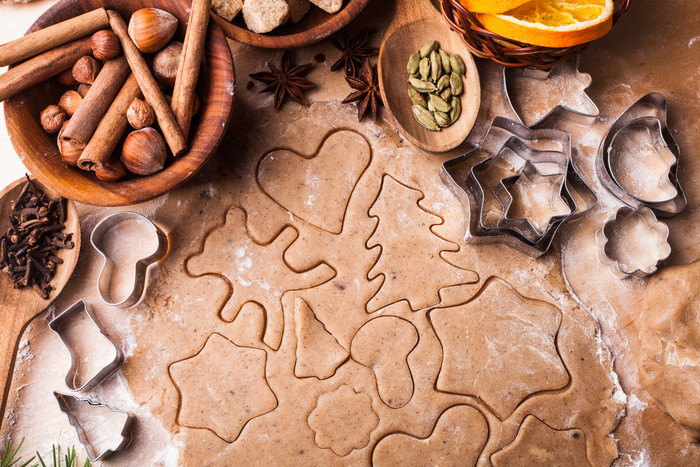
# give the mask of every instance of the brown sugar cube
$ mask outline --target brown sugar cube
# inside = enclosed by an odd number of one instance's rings
[[[242,10],[243,16],[248,29],[256,33],[266,33],[271,31],[280,25],[286,22],[289,16],[289,6],[285,0],[245,0]]]
[[[341,9],[343,2],[342,0],[309,0],[314,4],[325,11],[329,13],[336,13]]]
[[[243,7],[244,0],[212,0],[211,9],[221,17],[228,21],[232,21],[236,17]]]
[[[308,12],[310,8],[310,4],[309,0],[286,0],[289,7],[289,19],[292,23],[296,23],[300,21]]]

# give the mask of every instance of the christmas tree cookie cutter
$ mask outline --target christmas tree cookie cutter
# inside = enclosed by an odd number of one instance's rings
[[[652,274],[657,270],[657,265],[668,258],[671,253],[671,248],[668,242],[669,232],[668,226],[657,219],[654,213],[650,208],[643,206],[636,209],[625,206],[616,211],[615,215],[610,219],[596,232],[597,254],[599,262],[608,267],[613,276],[619,279],[623,279],[631,276],[642,277]],[[632,254],[619,251],[614,246],[612,242],[616,242],[622,247],[628,249],[634,245],[646,245],[648,248],[640,248]],[[627,231],[620,233],[614,228],[618,223]]]
[[[654,92],[643,96],[621,115],[611,127],[599,147],[596,162],[598,175],[604,187],[625,204],[633,208],[648,207],[659,217],[670,217],[679,213],[687,206],[687,200],[678,179],[678,173],[680,150],[667,125],[667,101],[662,94]],[[627,132],[636,129],[647,130],[652,143],[650,148],[661,163],[655,167],[648,164],[637,164],[636,169],[644,171],[648,179],[657,180],[659,184],[667,184],[670,188],[664,191],[669,195],[664,199],[646,199],[620,180],[620,174],[614,173],[615,159],[626,156],[619,143]]]
[[[132,440],[132,429],[135,418],[132,414],[84,399],[80,399],[70,395],[54,392],[54,396],[58,403],[61,411],[67,416],[69,423],[73,426],[77,433],[79,440],[84,447],[91,462],[97,462],[106,458],[112,454],[128,447]],[[76,415],[75,409],[75,405],[82,403],[87,404],[92,407],[101,407],[117,415],[123,416],[124,420],[122,428],[117,436],[120,440],[115,446],[101,450],[97,443],[93,441],[92,431],[96,431],[100,426],[90,427],[83,426]]]
[[[66,386],[73,391],[87,391],[93,388],[117,370],[123,362],[123,353],[111,339],[99,322],[87,304],[83,300],[79,300],[55,318],[49,324],[49,328],[58,335],[61,340],[68,350],[71,356],[71,366],[66,375],[65,380]],[[72,320],[80,317],[80,315],[87,317],[89,323],[97,333],[101,334],[105,343],[113,350],[114,355],[110,362],[96,372],[86,381],[81,385],[77,383],[79,376],[79,364],[80,360],[77,349],[74,346],[69,336],[69,329],[72,324]]]
[[[163,258],[168,250],[168,237],[159,226],[141,214],[135,212],[125,211],[110,215],[101,220],[95,227],[91,235],[91,243],[103,259],[103,265],[98,278],[98,292],[103,301],[108,305],[123,308],[128,308],[138,303],[144,292],[148,267]],[[121,223],[128,221],[135,221],[144,225],[151,235],[157,239],[157,248],[152,254],[137,261],[134,266],[134,282],[131,292],[123,299],[119,301],[114,301],[111,296],[110,290],[113,272],[115,267],[114,262],[105,251],[105,237],[109,231]]]

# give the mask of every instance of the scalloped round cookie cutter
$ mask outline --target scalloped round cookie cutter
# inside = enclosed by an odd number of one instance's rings
[[[103,258],[103,265],[98,278],[98,292],[102,300],[108,305],[123,308],[128,308],[138,303],[144,293],[147,274],[149,267],[164,257],[168,249],[168,237],[162,229],[148,218],[138,213],[130,211],[124,211],[107,216],[98,223],[93,230],[90,238],[93,246]],[[145,226],[157,240],[157,248],[152,254],[137,261],[134,266],[134,282],[131,292],[122,301],[114,301],[111,296],[110,288],[115,265],[113,261],[105,251],[104,244],[105,237],[109,231],[121,223],[128,221],[135,221]]]

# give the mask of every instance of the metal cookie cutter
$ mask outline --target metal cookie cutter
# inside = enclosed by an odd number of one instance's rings
[[[103,258],[104,262],[98,280],[98,291],[102,299],[106,304],[123,308],[133,307],[140,300],[145,288],[147,270],[149,266],[165,256],[168,249],[168,239],[166,234],[153,222],[139,213],[126,211],[113,214],[101,220],[94,229],[91,235],[91,242],[93,246]],[[104,251],[104,238],[108,231],[124,221],[137,221],[147,226],[157,238],[158,245],[155,252],[148,256],[137,261],[134,267],[134,283],[131,293],[125,298],[118,302],[112,300],[110,292],[111,281],[114,268],[114,262]]]
[[[583,88],[581,94],[582,106],[586,110],[575,110],[559,104],[553,108],[544,116],[528,127],[535,129],[543,127],[552,117],[559,117],[581,125],[590,125],[594,123],[600,114],[599,109],[590,97],[584,92],[591,86],[592,80],[591,75],[579,71],[579,58],[577,57],[572,61],[567,61],[546,70],[530,68],[514,69],[507,67],[503,67],[502,76],[502,84],[505,101],[507,106],[523,125],[523,118],[516,110],[511,97],[512,90],[509,84],[509,76],[516,76],[536,80],[545,81],[560,73],[570,73],[576,81],[582,84]]]
[[[654,273],[657,268],[657,264],[670,256],[671,248],[668,242],[669,229],[665,223],[658,221],[652,210],[646,207],[635,209],[623,207],[618,210],[613,218],[608,220],[596,234],[596,242],[598,246],[598,259],[601,264],[608,266],[613,276],[619,279],[623,279],[630,276],[643,277]],[[622,224],[628,231],[621,234],[623,244],[629,246],[634,245],[643,250],[644,257],[638,254],[634,258],[628,253],[626,258],[622,258],[620,253],[612,249],[609,240],[616,234],[614,224]],[[642,228],[635,228],[629,222],[634,222],[636,217],[636,221]]]
[[[133,415],[123,411],[111,408],[105,405],[82,399],[79,399],[70,395],[54,392],[54,395],[59,405],[60,409],[68,418],[69,422],[75,429],[81,443],[84,447],[91,462],[96,462],[104,459],[116,452],[124,449],[132,442],[132,429],[135,418]],[[113,413],[123,415],[124,422],[118,436],[122,439],[116,446],[101,450],[97,442],[90,437],[87,433],[98,427],[97,423],[93,426],[89,427],[85,427],[81,424],[76,415],[76,407],[80,404],[87,404],[91,407],[101,407],[106,409]]]
[[[74,391],[85,391],[90,390],[110,375],[119,368],[123,361],[123,355],[121,351],[111,339],[101,326],[95,316],[87,305],[83,300],[79,300],[51,321],[49,324],[50,329],[56,333],[70,352],[71,358],[71,366],[66,376],[65,381],[68,388]],[[82,313],[87,316],[97,331],[103,335],[105,339],[114,349],[114,357],[110,362],[83,384],[79,386],[77,382],[79,365],[79,359],[76,351],[67,336],[67,327],[70,326],[70,320]]]
[[[649,207],[659,217],[670,217],[679,213],[686,207],[687,201],[678,178],[678,170],[680,150],[667,125],[667,101],[661,93],[651,93],[642,97],[618,118],[602,141],[597,155],[596,166],[599,178],[606,189],[623,202],[634,209],[643,206]],[[624,186],[614,172],[614,159],[621,156],[618,142],[624,139],[627,131],[634,131],[635,128],[648,132],[652,148],[662,167],[656,169],[643,165],[639,168],[644,169],[665,188],[661,190],[666,194],[665,199],[644,199],[640,193],[633,193],[633,189]]]

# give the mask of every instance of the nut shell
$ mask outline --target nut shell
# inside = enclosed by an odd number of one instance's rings
[[[70,90],[63,94],[60,99],[58,104],[71,118],[83,100],[83,98],[78,92]]]
[[[91,85],[85,84],[80,84],[77,89],[77,92],[84,98],[91,87]]]
[[[133,13],[130,19],[128,27],[128,33],[131,38],[140,51],[144,53],[151,53],[156,52],[166,46],[175,33],[178,25],[178,20],[171,14],[166,11],[155,8],[143,8]]]
[[[121,44],[116,34],[110,30],[103,30],[95,32],[91,37],[91,43],[93,55],[96,59],[104,61],[110,60],[117,57],[121,52]]]
[[[183,42],[173,41],[166,47],[158,52],[155,57],[153,63],[153,69],[154,73],[159,80],[169,86],[174,86],[182,53]]]
[[[40,121],[43,128],[46,132],[51,134],[58,133],[61,128],[68,117],[65,111],[57,105],[50,105],[41,112]]]
[[[122,150],[121,160],[127,170],[139,175],[149,175],[159,171],[163,168],[167,155],[165,142],[160,133],[150,126],[146,128],[134,131],[126,137]]]
[[[58,75],[57,74],[57,79],[60,84],[67,86],[73,86],[78,85],[78,83],[74,78],[72,74],[72,69],[69,69],[62,72]]]
[[[87,84],[92,84],[100,71],[100,63],[94,58],[86,55],[78,60],[73,67],[72,72],[74,78],[78,83]]]
[[[155,115],[152,107],[141,99],[135,98],[130,105],[126,113],[129,124],[134,128],[138,130],[152,125],[155,120]]]
[[[129,174],[120,159],[113,157],[108,162],[104,164],[102,169],[98,171],[95,171],[95,176],[100,180],[107,182],[115,182],[123,179]]]
[[[73,166],[77,166],[78,159],[79,159],[82,153],[82,149],[78,149],[69,142],[61,139],[62,134],[68,123],[68,120],[63,123],[63,124],[58,134],[57,139],[57,143],[60,154],[63,161],[69,165]]]

